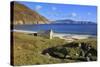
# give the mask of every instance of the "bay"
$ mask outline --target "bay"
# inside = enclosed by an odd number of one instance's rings
[[[51,30],[51,28],[54,32],[59,33],[64,33],[77,34],[84,34],[93,35],[97,35],[97,24],[33,24],[29,25],[16,25],[15,24],[14,29],[19,30],[32,31],[38,31],[47,30]]]

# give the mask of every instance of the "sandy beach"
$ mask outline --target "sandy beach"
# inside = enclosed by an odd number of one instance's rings
[[[57,33],[53,32],[53,37],[60,37],[58,38],[63,39],[69,42],[70,42],[81,39],[93,38],[97,37],[94,35],[88,35],[84,34],[86,35],[82,34],[72,34],[68,33],[70,34],[66,33]],[[32,31],[20,30],[14,30],[12,31],[17,32],[28,33],[32,34],[33,33],[37,33],[37,31]]]
[[[89,35],[79,34],[70,34],[64,33],[66,34],[60,33],[54,33],[53,36],[55,37],[64,38],[68,38],[81,39],[85,39],[91,37],[97,37],[93,35]]]
[[[75,40],[84,39],[91,38],[95,38],[97,36],[93,35],[89,35],[79,34],[73,34],[61,33],[54,33],[53,37],[59,37],[60,38],[68,41],[71,42]]]
[[[11,32],[17,32],[28,33],[38,33],[35,31],[31,31],[23,30],[19,30],[13,29],[15,30],[11,30]]]

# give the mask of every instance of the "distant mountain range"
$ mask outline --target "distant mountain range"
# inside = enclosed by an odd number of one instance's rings
[[[34,11],[22,4],[21,4],[18,2],[13,1],[12,3],[11,1],[11,24],[48,24],[49,20],[47,19],[46,18],[35,11]]]
[[[76,21],[68,19],[64,19],[66,20],[61,20],[51,21],[52,24],[97,24],[95,22],[87,21]]]

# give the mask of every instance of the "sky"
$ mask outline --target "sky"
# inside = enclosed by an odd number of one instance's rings
[[[74,20],[77,21],[88,21],[97,22],[97,7],[95,6],[83,5],[79,5],[65,4],[61,4],[47,3],[33,2],[28,2],[20,1],[19,3],[23,4],[29,8],[37,12],[51,21],[59,20],[68,19]]]

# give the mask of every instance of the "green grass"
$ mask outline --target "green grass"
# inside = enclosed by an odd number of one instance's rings
[[[88,44],[86,45],[89,45],[93,47],[95,49],[97,49],[97,39],[95,38],[90,38],[86,39],[80,40],[75,41],[79,43],[80,41],[80,43],[83,42]]]
[[[44,55],[41,54],[43,50],[44,50],[51,47],[61,46],[65,44],[68,44],[65,40],[57,38],[49,39],[44,38],[40,37],[35,37],[35,36],[22,33],[15,33],[14,31],[13,35],[14,39],[13,37],[14,45],[13,43],[14,47],[13,46],[14,50],[14,61],[13,65],[29,65],[34,64],[32,65],[37,64],[49,64],[58,63],[62,63],[75,62],[75,60],[67,60],[69,59],[65,60],[67,59],[61,60],[63,59],[55,58],[50,56]],[[95,49],[97,47],[96,44],[96,39],[88,39],[84,40],[79,40],[74,42],[83,42],[83,41],[88,43],[92,43],[92,45]],[[74,54],[74,49],[70,51],[72,51],[72,54]]]
[[[55,38],[51,40],[50,39],[46,39],[41,37],[35,37],[31,35],[23,34],[19,33],[15,33],[13,34],[14,38],[14,65],[21,65],[36,64],[45,64],[49,63],[47,64],[52,63],[61,63],[61,60],[53,58],[48,58],[48,57],[41,54],[42,51],[47,48],[56,46],[63,45],[64,44],[64,40],[63,39]]]

